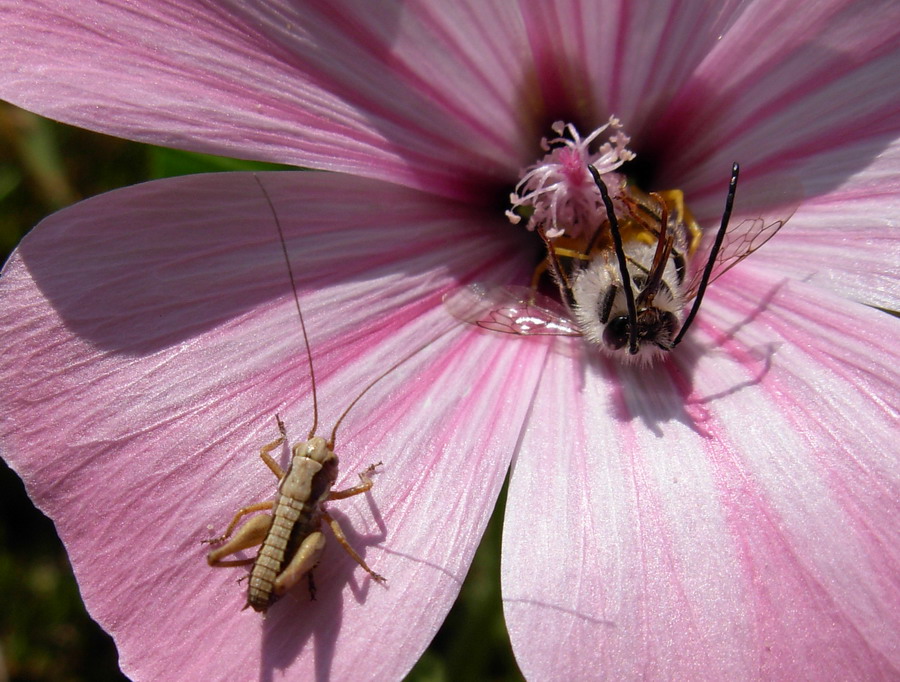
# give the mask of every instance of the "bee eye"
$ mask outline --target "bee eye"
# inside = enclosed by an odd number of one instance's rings
[[[603,330],[603,341],[605,345],[614,350],[624,347],[628,341],[628,337],[629,333],[627,316],[621,316],[611,319]]]

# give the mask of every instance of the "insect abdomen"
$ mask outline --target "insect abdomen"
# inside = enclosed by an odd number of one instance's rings
[[[265,611],[273,600],[273,589],[275,580],[285,564],[285,559],[292,532],[296,526],[298,520],[306,509],[305,504],[285,495],[280,495],[274,508],[272,525],[261,547],[251,572],[248,591],[248,605],[258,611]]]

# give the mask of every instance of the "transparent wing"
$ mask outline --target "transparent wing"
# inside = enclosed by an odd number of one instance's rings
[[[803,198],[802,185],[795,178],[778,176],[755,181],[751,178],[746,182],[742,176],[737,189],[733,213],[721,248],[715,260],[710,279],[711,283],[760,248],[775,235],[793,214]],[[695,297],[714,242],[718,226],[704,228],[703,240],[698,250],[691,258],[690,269],[684,289],[685,301]]]
[[[763,217],[745,220],[733,228],[729,227],[721,249],[717,256],[709,282],[711,283],[766,243],[787,222],[787,218],[770,221]],[[695,254],[690,278],[685,287],[685,300],[689,300],[696,296],[702,277],[711,245],[705,251],[707,255]]]
[[[482,283],[473,283],[448,292],[444,297],[443,302],[448,311],[459,320],[493,331],[522,335],[580,336],[581,331],[560,303],[527,287],[508,285],[489,285]]]

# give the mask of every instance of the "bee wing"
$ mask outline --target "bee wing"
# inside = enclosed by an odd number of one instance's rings
[[[709,283],[714,281],[762,246],[777,233],[793,214],[803,199],[802,185],[795,178],[784,176],[769,176],[754,182],[754,178],[739,183],[736,194],[734,209],[720,250],[716,257]],[[700,246],[691,259],[690,271],[684,288],[685,300],[690,300],[696,296],[715,238],[715,229],[709,228],[704,230],[704,236]]]
[[[448,311],[459,320],[493,331],[522,335],[580,336],[581,332],[564,307],[554,300],[527,287],[508,285],[489,285],[482,283],[473,283],[448,292],[444,297],[443,302]]]

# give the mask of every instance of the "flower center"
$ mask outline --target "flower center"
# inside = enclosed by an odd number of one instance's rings
[[[510,197],[512,208],[505,213],[512,223],[517,224],[524,218],[528,230],[540,229],[550,240],[563,235],[574,238],[584,237],[596,230],[606,217],[600,193],[588,170],[588,165],[593,165],[602,176],[614,200],[624,185],[624,178],[614,171],[624,163],[634,158],[634,154],[626,148],[630,138],[620,131],[621,123],[612,116],[608,122],[583,139],[574,126],[558,121],[551,126],[557,137],[551,139],[543,138],[540,145],[547,153],[539,162],[527,168]],[[590,146],[607,129],[614,131],[595,152],[590,152]]]

